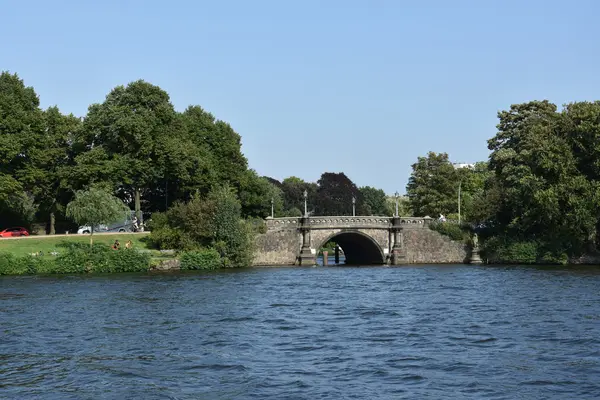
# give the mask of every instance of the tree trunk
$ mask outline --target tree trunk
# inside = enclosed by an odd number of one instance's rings
[[[136,187],[134,197],[135,195],[135,213],[138,220],[138,223],[141,224],[142,222],[141,210],[140,199],[140,192],[139,188]]]
[[[50,227],[49,234],[51,235],[55,235],[55,216],[54,212],[51,212],[50,215]]]

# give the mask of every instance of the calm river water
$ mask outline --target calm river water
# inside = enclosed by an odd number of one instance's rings
[[[0,398],[6,399],[460,399],[600,399],[600,268],[469,267],[465,266],[388,267],[263,268],[222,272],[166,275],[131,275],[0,278]]]

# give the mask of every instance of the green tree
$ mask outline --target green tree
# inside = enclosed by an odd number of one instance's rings
[[[398,196],[398,215],[406,217],[414,216],[412,211],[410,207],[410,199],[406,196]],[[389,215],[394,215],[395,211],[396,204],[396,200],[395,196],[386,196],[386,207],[389,211]]]
[[[393,209],[389,206],[385,192],[383,190],[374,188],[369,186],[364,186],[359,189],[362,195],[364,203],[364,210],[366,215],[371,215],[388,216],[393,213]]]
[[[419,157],[417,163],[412,165],[412,172],[407,187],[407,194],[410,201],[410,205],[412,210],[416,216],[429,216],[434,217],[440,214],[449,214],[457,211],[458,207],[457,199],[458,189],[460,179],[457,171],[449,160],[447,153],[439,153],[429,152],[427,157]]]
[[[486,198],[485,193],[486,182],[493,175],[489,170],[486,162],[478,162],[472,167],[457,169],[457,178],[459,181],[460,191],[461,221],[479,224],[483,221],[482,216],[486,212],[481,208],[485,206],[481,202]],[[458,206],[458,197],[457,199],[457,208]]]
[[[577,169],[583,174],[593,187],[596,187],[600,181],[600,101],[582,102],[567,104],[562,111],[562,129],[576,159]],[[596,209],[598,210],[595,217],[596,221],[596,226],[594,232],[588,236],[588,241],[593,243],[597,246],[600,242],[600,209]]]
[[[29,144],[26,151],[27,161],[17,173],[19,179],[32,195],[39,206],[40,216],[49,220],[50,234],[55,234],[55,212],[64,212],[65,199],[70,199],[69,183],[66,177],[71,164],[69,155],[71,142],[80,124],[80,120],[72,115],[66,116],[61,114],[57,107],[51,107],[43,113],[44,121],[44,131],[32,136],[34,143]]]
[[[216,249],[221,257],[222,267],[244,267],[250,265],[253,253],[253,236],[250,225],[241,219],[242,207],[240,202],[235,193],[235,189],[227,185],[216,186],[207,196],[194,195],[188,203],[177,202],[165,213],[154,213],[152,219],[151,240],[158,248],[174,248],[179,250],[196,251],[203,251],[207,249]]]
[[[283,198],[285,214],[289,216],[300,216],[303,214],[304,206],[304,191],[307,191],[308,205],[307,207],[309,210],[314,209],[314,204],[316,200],[318,187],[316,183],[312,183],[306,182],[300,178],[293,176],[284,179],[281,184],[281,189],[283,193]]]
[[[487,143],[492,152],[490,156],[490,169],[494,172],[496,181],[502,193],[496,216],[499,233],[522,240],[536,239],[541,244],[540,251],[550,254],[551,258],[561,257],[562,253],[573,254],[581,252],[586,244],[594,235],[600,203],[600,185],[580,172],[580,152],[574,152],[576,137],[570,129],[576,126],[567,113],[557,113],[555,105],[545,101],[536,101],[511,106],[510,110],[499,112],[498,134]],[[593,131],[588,123],[584,122],[581,126],[584,130]]]
[[[271,214],[271,199],[274,203],[274,210],[277,215],[281,216],[283,209],[283,195],[281,190],[263,177],[258,176],[254,170],[250,169],[245,172],[240,184],[239,196],[242,206],[242,215],[245,217],[256,217],[265,218]]]
[[[28,163],[28,156],[30,149],[37,147],[36,138],[43,132],[44,126],[43,114],[39,106],[39,98],[32,87],[27,87],[17,74],[2,72],[0,76],[0,184],[0,210],[4,223],[15,223],[20,220],[30,222],[36,209],[36,205],[28,186],[19,180],[19,175]]]
[[[138,80],[125,86],[118,86],[109,93],[102,104],[94,104],[90,106],[82,128],[82,138],[86,149],[91,150],[98,147],[103,148],[99,152],[102,156],[101,161],[107,166],[102,179],[113,183],[113,187],[120,187],[134,198],[136,215],[141,219],[141,200],[142,192],[147,192],[153,183],[158,181],[165,176],[166,145],[170,136],[176,134],[176,114],[167,93],[157,86]],[[179,157],[179,154],[170,154],[171,157]],[[98,163],[92,162],[91,165],[95,167]]]
[[[315,202],[315,215],[352,215],[352,198],[356,198],[356,208],[357,214],[364,213],[363,206],[363,200],[361,192],[355,184],[343,173],[323,173],[317,183],[318,185]]]
[[[91,188],[84,191],[77,191],[73,200],[66,206],[66,215],[80,225],[89,225],[91,229],[90,240],[90,246],[93,246],[93,238],[94,228],[99,225],[111,223],[121,218],[126,218],[129,213],[129,208],[118,198],[103,190],[95,188]]]
[[[250,228],[241,218],[242,205],[236,196],[233,188],[226,185],[215,188],[207,197],[207,201],[211,210],[211,216],[209,220],[209,227],[213,243],[213,247],[219,252],[224,262],[224,266],[243,267],[249,266],[252,261],[252,245],[253,245]]]
[[[248,167],[247,160],[241,152],[241,138],[239,134],[234,131],[230,125],[223,121],[216,120],[214,116],[204,110],[199,106],[189,106],[183,114],[183,119],[186,131],[190,137],[199,149],[203,149],[206,155],[210,155],[214,161],[212,167],[215,172],[215,182],[226,182],[236,187],[243,178],[244,173]]]

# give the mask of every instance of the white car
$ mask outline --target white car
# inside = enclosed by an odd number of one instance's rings
[[[124,232],[133,232],[131,220],[125,222],[119,222],[109,225],[99,225],[94,228],[94,233],[101,233]],[[77,233],[80,234],[91,234],[91,226],[79,226]]]

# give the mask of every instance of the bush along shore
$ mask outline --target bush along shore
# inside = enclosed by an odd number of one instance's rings
[[[97,273],[128,272],[135,272],[148,271],[151,265],[151,257],[150,253],[129,249],[114,250],[104,245],[95,245],[91,247],[85,244],[65,242],[61,244],[62,250],[55,256],[35,256],[31,255],[19,256],[6,252],[0,253],[0,275],[52,274]]]
[[[146,272],[154,270],[214,270],[226,267],[227,263],[216,250],[211,248],[184,252],[172,257],[159,259],[153,258],[151,252],[132,249],[123,249],[115,250],[103,244],[96,244],[92,247],[86,244],[75,242],[64,242],[59,244],[60,252],[55,252],[55,257],[51,254],[35,255],[31,254],[19,255],[7,252],[0,252],[0,275],[66,274],[107,273],[132,272]]]

